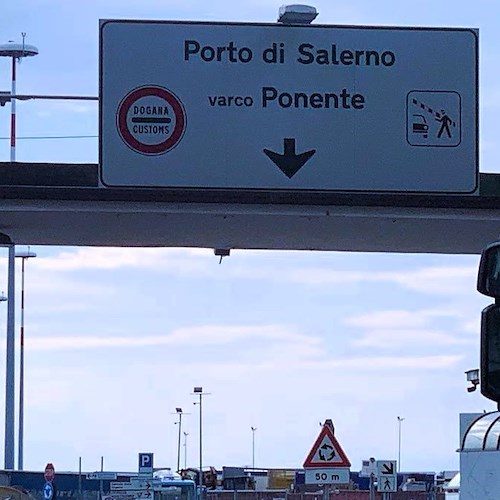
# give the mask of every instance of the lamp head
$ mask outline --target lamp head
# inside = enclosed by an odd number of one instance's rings
[[[289,24],[309,24],[317,17],[318,13],[314,7],[306,5],[298,4],[291,5],[284,5],[279,8],[278,23]]]

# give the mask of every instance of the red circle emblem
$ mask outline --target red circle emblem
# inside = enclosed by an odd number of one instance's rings
[[[161,155],[173,149],[180,141],[184,134],[186,126],[186,115],[183,105],[177,96],[168,89],[157,86],[145,86],[134,89],[123,98],[119,105],[117,115],[117,127],[121,138],[128,147],[141,154],[148,155]]]

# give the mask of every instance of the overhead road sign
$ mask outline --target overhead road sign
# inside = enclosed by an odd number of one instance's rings
[[[303,465],[304,469],[313,468],[323,469],[330,468],[348,468],[352,465],[335,437],[331,420],[327,420],[323,426]]]
[[[477,109],[478,51],[478,31],[452,28],[406,28],[189,22],[105,20],[100,25],[100,180],[107,187],[154,187],[174,189],[322,193],[337,192],[463,194],[475,193],[478,185]],[[124,53],[132,64],[122,64]]]

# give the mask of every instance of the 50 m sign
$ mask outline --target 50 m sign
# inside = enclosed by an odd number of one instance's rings
[[[311,468],[305,470],[305,484],[348,484],[350,480],[349,468],[345,467],[340,467],[338,468]]]

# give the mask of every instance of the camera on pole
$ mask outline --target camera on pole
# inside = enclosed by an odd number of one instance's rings
[[[494,298],[496,302],[483,309],[481,319],[481,339],[480,384],[482,395],[498,404],[500,410],[500,242],[495,242],[484,249],[481,256],[477,285],[477,289],[480,293]]]

